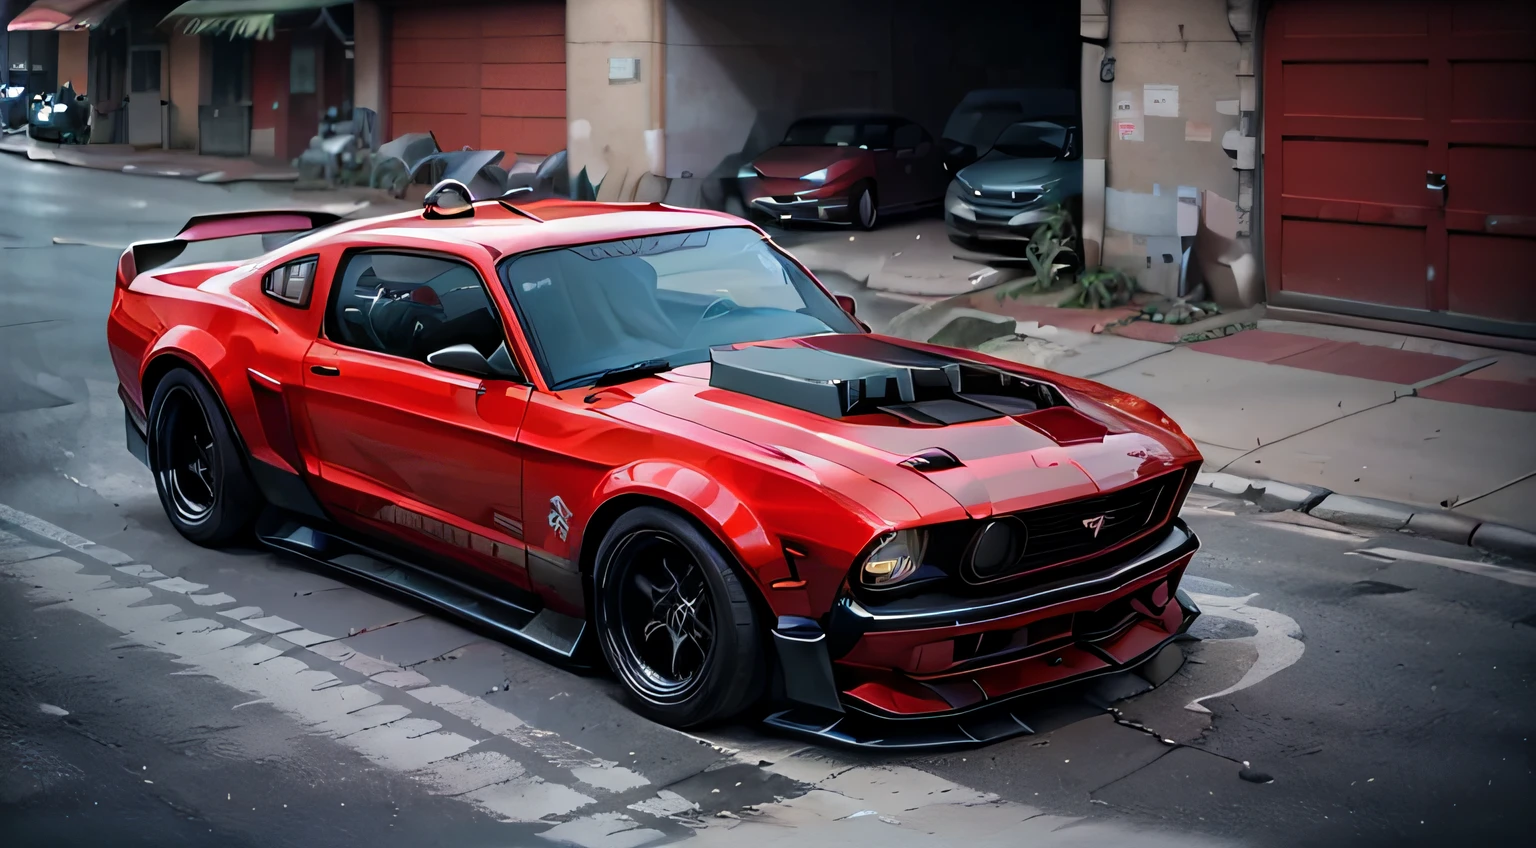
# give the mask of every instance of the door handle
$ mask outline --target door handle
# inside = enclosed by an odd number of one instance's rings
[[[340,376],[340,369],[332,366],[318,365],[313,365],[310,370],[315,374],[322,376]]]
[[[1444,209],[1446,206],[1448,182],[1446,173],[1438,173],[1430,171],[1426,176],[1426,189],[1437,192],[1440,208]]]

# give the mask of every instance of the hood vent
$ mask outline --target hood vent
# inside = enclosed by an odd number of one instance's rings
[[[1015,376],[1001,370],[895,345],[863,334],[810,337],[791,347],[753,347],[711,350],[711,386],[833,418],[884,412],[917,426],[943,426],[1019,415],[1068,404],[1054,387]]]
[[[959,467],[964,465],[959,459],[949,452],[941,448],[929,448],[899,463],[920,472],[934,472]]]

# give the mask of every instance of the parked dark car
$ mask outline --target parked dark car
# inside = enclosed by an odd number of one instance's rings
[[[778,223],[812,221],[853,225],[866,230],[874,228],[880,215],[937,205],[942,201],[946,180],[939,147],[921,126],[901,116],[884,114],[840,115],[804,118],[791,125],[783,141],[742,168],[740,174],[742,195],[750,209]]]
[[[37,95],[30,103],[28,117],[29,135],[36,140],[71,144],[88,143],[90,130],[90,105],[85,96],[76,94],[70,83],[66,83],[52,96]]]
[[[946,168],[956,175],[945,196],[945,220],[950,239],[966,247],[983,242],[1027,240],[1055,206],[1062,206],[1077,220],[1080,215],[1082,188],[1081,148],[1076,93],[1053,89],[1016,89],[972,92],[961,102],[946,125],[943,143]]]

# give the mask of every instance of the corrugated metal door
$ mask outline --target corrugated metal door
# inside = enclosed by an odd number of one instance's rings
[[[390,102],[392,135],[433,130],[444,149],[455,150],[467,145],[480,149],[499,149],[511,153],[545,155],[566,147],[564,0],[520,0],[516,2],[454,3],[419,2],[394,8],[391,36]]]
[[[1526,0],[1427,0],[1385,3],[1368,0],[1282,0],[1265,20],[1263,54],[1264,172],[1264,248],[1272,303],[1511,335],[1536,336],[1536,5]]]

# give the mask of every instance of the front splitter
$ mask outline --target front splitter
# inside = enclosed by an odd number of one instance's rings
[[[962,712],[912,718],[898,718],[847,707],[844,713],[802,706],[776,711],[764,718],[764,723],[779,731],[832,746],[872,750],[946,750],[976,747],[1036,732],[1029,716],[1039,710],[1033,696],[1117,674],[1133,672],[1167,650],[1181,651],[1174,643],[1183,637],[1201,611],[1182,588],[1175,595],[1185,614],[1180,630],[1130,661],[1046,685],[1027,689]]]

